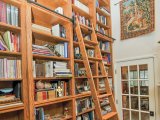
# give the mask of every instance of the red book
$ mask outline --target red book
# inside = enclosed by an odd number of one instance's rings
[[[20,52],[18,51],[17,40],[18,42],[17,38],[18,40],[16,33],[14,36],[14,41],[13,39],[14,43],[14,52]]]
[[[44,91],[42,93],[43,100],[46,100],[47,98],[47,93],[48,92]]]
[[[6,18],[7,20],[6,13],[7,15],[6,3],[0,1],[0,22],[2,22],[6,23],[7,22]]]

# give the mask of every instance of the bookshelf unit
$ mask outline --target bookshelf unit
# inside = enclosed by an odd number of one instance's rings
[[[114,93],[114,74],[113,57],[113,51],[112,47],[114,39],[114,38],[110,37],[112,36],[111,21],[110,6],[110,0],[96,0],[96,5],[95,10],[96,15],[94,15],[94,24],[97,35],[97,38],[99,42],[99,44],[104,61],[105,67],[106,65],[106,70],[108,74],[108,77],[110,81],[110,86],[112,89],[113,95]],[[98,27],[97,29],[97,25],[104,29],[101,31],[99,31]],[[99,90],[99,93],[103,93],[103,91]]]
[[[76,120],[76,117],[84,115],[92,112],[95,111],[95,106],[90,107],[76,114],[76,110],[77,106],[76,104],[77,100],[81,100],[89,98],[93,95],[92,94],[87,81],[87,78],[84,72],[84,67],[82,59],[77,59],[80,57],[77,53],[76,59],[74,53],[76,47],[79,47],[79,43],[75,40],[74,21],[73,16],[76,15],[86,18],[87,20],[86,24],[83,24],[84,20],[80,25],[84,35],[91,34],[91,36],[87,36],[84,40],[88,53],[92,53],[91,49],[92,50],[97,43],[95,41],[91,41],[87,40],[91,37],[95,37],[91,33],[92,30],[91,23],[93,23],[96,32],[97,37],[99,41],[108,42],[110,43],[110,51],[105,50],[101,50],[101,52],[104,56],[109,54],[111,57],[110,63],[105,64],[109,68],[108,77],[112,79],[113,84],[114,82],[113,70],[112,51],[112,45],[113,39],[111,36],[111,16],[100,9],[100,7],[106,7],[109,12],[110,10],[110,5],[109,0],[98,0],[99,7],[96,7],[96,0],[78,0],[90,9],[87,12],[73,3],[72,4],[72,0],[53,0],[55,1],[47,0],[0,0],[1,1],[14,5],[19,8],[19,26],[14,26],[0,21],[0,32],[4,32],[8,30],[20,34],[20,52],[0,51],[1,58],[14,58],[21,60],[22,67],[22,78],[0,78],[0,83],[5,86],[14,82],[21,82],[21,98],[22,104],[18,105],[13,105],[0,108],[0,118],[10,120],[34,120],[36,116],[35,115],[35,110],[38,114],[40,112],[44,112],[47,117],[57,115],[57,113],[61,113],[61,116],[67,114],[67,117],[61,118],[64,120]],[[72,76],[64,77],[57,77],[48,75],[37,76],[38,73],[34,72],[36,69],[41,70],[47,68],[41,68],[42,66],[47,65],[48,61],[50,63],[53,61],[63,62],[67,63],[67,69],[71,69]],[[41,54],[36,53],[36,47],[40,48],[47,44],[52,45],[63,44],[67,43],[68,52],[67,57],[64,55],[58,56],[55,52],[55,55],[48,55],[48,50],[45,54]],[[94,73],[93,77],[98,95],[101,95],[102,99],[107,96],[103,97],[104,91],[99,89],[100,80],[106,77],[98,74],[98,64],[99,58],[90,56],[89,61],[92,67]],[[49,86],[55,82],[59,82],[63,84],[69,88],[64,90],[64,94],[60,97],[50,98],[49,94],[53,95],[53,89],[44,87],[39,90],[37,86]],[[51,30],[53,26],[58,24],[62,25],[66,31],[66,37],[61,37],[54,35],[55,31],[53,32],[45,32]],[[96,12],[104,16],[108,20],[107,25],[100,21],[97,21]],[[96,27],[97,23],[101,27],[103,27],[107,34],[96,31]],[[75,63],[77,63],[81,69],[79,75],[75,72]],[[49,96],[42,99],[41,96],[43,92]],[[37,25],[41,26],[44,30],[36,28]],[[114,113],[110,113],[108,117],[114,115]],[[36,68],[39,64],[41,67]],[[68,90],[70,92],[65,92]],[[77,88],[79,89],[77,92]],[[96,120],[96,114],[95,117]]]
[[[27,24],[27,39],[28,45],[27,49],[28,61],[28,76],[29,82],[30,112],[30,120],[33,120],[39,116],[36,115],[35,117],[34,110],[36,110],[36,114],[40,112],[44,111],[44,114],[47,115],[57,117],[55,116],[59,114],[61,115],[63,120],[69,120],[73,119],[74,107],[73,97],[74,91],[73,93],[74,85],[74,79],[71,77],[74,75],[67,77],[61,77],[53,75],[54,76],[38,76],[38,73],[36,73],[36,77],[34,72],[32,72],[34,68],[33,67],[33,66],[37,66],[42,63],[42,64],[46,64],[46,62],[64,62],[67,64],[67,68],[71,70],[72,73],[73,69],[73,57],[71,53],[73,52],[72,48],[73,42],[72,38],[73,34],[72,32],[71,11],[71,5],[70,1],[62,0],[59,2],[58,0],[51,2],[53,1],[48,0],[44,2],[44,0],[38,0],[34,2],[29,1],[27,5],[27,15],[26,19],[28,19]],[[68,45],[66,53],[67,52],[68,53],[67,57],[62,55],[58,57],[56,53],[54,54],[56,55],[34,54],[34,50],[33,45],[43,46],[46,44],[50,45],[55,46],[59,44],[63,44],[65,43],[69,44]],[[53,30],[47,33],[46,31],[40,30],[32,26],[35,24],[48,28],[52,29],[53,27],[52,26],[59,24],[63,26],[66,32],[66,37],[61,37],[56,35],[56,31]],[[57,82],[64,85],[64,84],[67,86],[65,86],[67,93],[66,92],[62,95],[60,86],[58,85],[56,90],[56,91],[52,89],[43,89],[38,89],[38,85],[49,83],[47,84],[52,84],[53,89],[53,85],[57,85],[56,81]],[[56,7],[62,7],[64,12],[64,15],[59,14],[54,11]],[[47,92],[48,97],[46,98],[41,99],[40,95],[45,93],[46,94]],[[54,96],[56,97],[51,97],[55,94],[58,94]],[[34,69],[40,70],[36,68]],[[64,115],[69,114],[66,116]],[[35,61],[35,63],[32,62]],[[57,91],[59,90],[60,92]]]
[[[17,47],[13,46],[6,46],[10,49],[8,51],[0,49],[0,54],[1,58],[0,59],[5,59],[5,60],[0,62],[4,65],[9,66],[6,68],[4,67],[5,70],[8,70],[4,72],[0,79],[1,98],[0,111],[0,119],[15,120],[27,120],[28,116],[29,116],[28,111],[28,94],[27,89],[28,91],[27,80],[27,76],[26,71],[27,67],[26,60],[26,43],[25,22],[25,5],[23,1],[13,0],[0,0],[1,4],[2,5],[6,7],[0,9],[2,10],[6,10],[6,15],[8,16],[3,17],[3,21],[1,18],[0,23],[0,32],[2,36],[3,34],[3,39],[4,41],[4,34],[8,31],[8,36],[12,34],[12,37],[5,38],[5,40],[11,41],[12,45],[13,41],[18,44],[14,44]],[[18,12],[16,11],[10,11],[13,12],[9,14],[7,10],[7,5],[10,9],[18,10]],[[7,95],[10,96],[7,101]],[[8,21],[9,16],[11,21]],[[3,102],[2,100],[4,96],[5,97]],[[13,66],[14,66],[15,71],[14,73]],[[6,63],[5,64],[6,59],[8,63]],[[2,93],[2,90],[6,92]],[[2,69],[1,70],[1,75],[2,75],[2,70]],[[2,68],[2,64],[1,63],[1,69]],[[16,85],[18,87],[13,87]],[[16,74],[20,73],[19,74],[19,75]]]

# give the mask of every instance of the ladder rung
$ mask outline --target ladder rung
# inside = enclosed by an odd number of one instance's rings
[[[102,61],[102,59],[98,58],[94,58],[88,57],[89,60],[96,61]]]
[[[102,117],[104,119],[102,120],[107,120],[115,116],[116,114],[117,116],[117,112],[112,112],[108,113]]]
[[[99,99],[102,98],[108,97],[112,95],[113,94],[102,94],[104,95],[99,95],[98,97]]]
[[[84,39],[84,42],[88,44],[97,45],[99,44],[96,42],[92,42],[94,41]]]

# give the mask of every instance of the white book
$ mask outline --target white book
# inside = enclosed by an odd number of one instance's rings
[[[75,0],[74,2],[75,6],[76,6],[84,11],[89,14],[89,8],[78,0]]]
[[[108,15],[110,16],[111,15],[106,9],[102,7],[103,8],[99,8]]]
[[[64,13],[63,12],[63,8],[61,7],[59,7],[55,9],[56,12],[63,15]]]
[[[52,35],[60,37],[60,24],[56,24],[58,25],[52,26]]]

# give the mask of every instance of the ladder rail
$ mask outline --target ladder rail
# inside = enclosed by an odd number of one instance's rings
[[[79,21],[77,17],[76,18],[76,26],[75,28],[79,44],[80,50],[80,51],[82,55],[84,66],[86,70],[86,74],[88,79],[89,85],[90,83],[91,92],[95,106],[95,110],[97,117],[98,115],[98,120],[106,120],[105,117],[102,116],[101,111],[100,103],[97,91],[95,85],[91,69],[90,67],[89,58],[86,51],[86,47],[82,33],[81,27]],[[106,93],[110,95],[108,97],[110,104],[110,105],[116,116],[117,117],[113,120],[119,120],[119,117],[117,113],[116,106],[114,102],[113,93],[112,95],[111,89],[109,85],[108,75],[105,69],[105,66],[102,59],[101,51],[99,47],[97,38],[94,28],[93,23],[91,27],[92,31],[92,35],[93,41],[97,44],[93,47],[95,47],[95,57],[99,59],[100,60],[96,62],[96,66],[98,62],[98,64],[99,64],[101,72],[102,72],[102,76],[107,76],[104,78],[105,84]],[[107,117],[107,119],[111,119],[109,118]],[[113,115],[112,117],[114,117]]]

